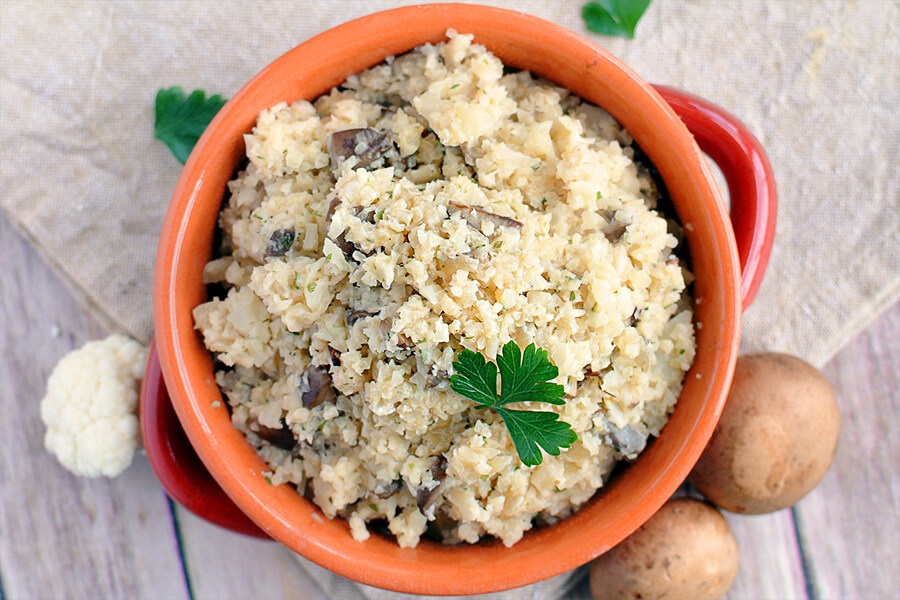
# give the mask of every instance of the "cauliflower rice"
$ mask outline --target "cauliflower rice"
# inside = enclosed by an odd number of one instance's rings
[[[504,73],[504,65],[469,36],[448,31],[448,42],[423,46],[364,71],[313,102],[283,103],[261,112],[252,133],[245,136],[248,164],[232,182],[220,217],[221,255],[207,264],[203,277],[222,293],[194,310],[196,325],[219,362],[216,377],[239,428],[270,467],[271,484],[292,483],[330,517],[345,517],[356,540],[367,539],[370,526],[390,531],[402,547],[415,546],[423,535],[449,543],[494,536],[511,546],[536,523],[550,523],[570,514],[600,488],[618,460],[635,458],[650,436],[657,436],[674,407],[695,352],[692,313],[685,292],[687,274],[673,251],[678,243],[655,208],[659,193],[646,169],[634,161],[630,137],[608,113],[527,72]],[[574,445],[534,467],[523,466],[501,417],[452,392],[448,380],[455,356],[465,347],[492,359],[509,340],[546,349],[568,397],[565,406],[536,405],[559,413],[579,436]]]

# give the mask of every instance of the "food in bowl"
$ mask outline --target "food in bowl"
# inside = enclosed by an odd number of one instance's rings
[[[362,72],[313,102],[282,103],[262,112],[245,140],[248,164],[229,185],[230,194],[220,216],[221,255],[207,264],[203,278],[222,292],[193,311],[196,325],[220,363],[215,377],[231,408],[233,421],[268,464],[271,484],[292,483],[328,515],[345,517],[356,540],[368,538],[368,525],[384,525],[401,546],[415,546],[424,534],[450,544],[493,536],[510,546],[536,523],[551,523],[572,513],[600,488],[618,460],[634,458],[663,427],[676,402],[695,351],[692,311],[685,289],[688,275],[675,253],[678,242],[655,207],[660,194],[646,168],[634,160],[630,137],[608,113],[527,72],[504,72],[504,65],[469,36],[450,31],[446,42],[425,45]],[[568,396],[564,405],[551,407],[578,435],[572,446],[532,467],[522,463],[503,420],[450,389],[453,362],[464,348],[493,359],[508,341],[545,349]]]

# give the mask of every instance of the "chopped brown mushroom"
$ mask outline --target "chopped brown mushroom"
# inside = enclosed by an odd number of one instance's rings
[[[295,231],[289,228],[275,230],[271,235],[266,248],[265,257],[277,257],[282,256],[290,250],[296,237]]]
[[[613,446],[617,453],[627,458],[633,458],[646,446],[647,440],[647,434],[641,432],[630,424],[621,429],[610,422],[607,422],[607,432],[606,437],[609,444]]]
[[[605,211],[604,218],[609,222],[603,229],[603,233],[610,243],[615,243],[619,241],[625,232],[627,227],[627,224],[617,220],[614,211]]]
[[[310,365],[304,371],[300,377],[299,390],[303,404],[307,408],[314,408],[326,402],[334,402],[336,399],[336,394],[332,384],[331,379],[326,369],[322,367]]]
[[[449,204],[451,212],[459,212],[463,218],[473,228],[480,231],[483,222],[488,221],[499,227],[512,227],[521,229],[524,224],[514,219],[494,214],[477,207],[472,207],[452,201]]]
[[[394,146],[389,132],[370,128],[362,128],[360,129],[351,129],[334,132],[331,137],[330,152],[332,169],[339,169],[342,163],[352,156],[356,156],[358,161],[354,167],[365,168],[383,157]]]
[[[425,389],[430,389],[449,379],[450,376],[448,372],[440,369],[431,369],[433,370],[426,375]]]
[[[401,480],[398,479],[386,484],[380,482],[376,485],[373,491],[374,495],[381,499],[385,499],[400,491],[402,484]]]
[[[414,154],[401,158],[399,164],[400,169],[404,171],[409,171],[413,169],[417,166],[418,162]]]
[[[639,308],[635,308],[631,316],[628,317],[625,322],[626,326],[633,327],[640,319],[641,313],[642,315],[643,310]]]
[[[284,450],[292,450],[296,444],[296,440],[292,432],[282,420],[282,427],[277,429],[265,426],[254,420],[248,423],[248,428],[258,436],[268,443]]]
[[[361,251],[359,247],[355,244],[346,239],[346,232],[342,232],[334,241],[336,245],[340,248],[345,255],[347,259],[355,262],[359,262],[353,258],[354,253],[358,251],[367,256],[370,254]]]
[[[345,255],[347,259],[352,261],[357,262],[353,257],[354,252],[360,251],[358,246],[346,239],[346,231],[344,231],[334,239],[335,244],[340,248]],[[330,221],[341,202],[339,198],[335,197],[331,201],[325,217]],[[367,256],[371,253],[362,253]]]
[[[347,313],[345,320],[348,327],[352,327],[358,320],[369,317],[374,316],[378,314],[377,312],[372,312],[364,310],[354,310]]]
[[[327,220],[330,221],[341,202],[341,198],[336,197],[331,200],[326,215]]]
[[[434,519],[434,510],[438,499],[443,490],[447,472],[447,460],[443,455],[439,455],[430,468],[431,476],[438,484],[432,488],[421,486],[417,489],[416,498],[417,506],[423,515],[430,519]]]
[[[463,157],[465,164],[474,167],[476,163],[474,157],[473,157],[467,144],[463,142],[460,146],[461,153]]]
[[[396,345],[400,348],[405,349],[414,348],[415,344],[412,339],[405,334],[401,333],[397,337],[397,343]],[[391,321],[386,319],[389,328],[391,327]],[[388,332],[389,335],[390,328]]]
[[[370,207],[364,210],[361,208],[356,208],[356,214],[360,219],[362,221],[371,224],[375,224],[377,221],[377,211],[375,207]]]
[[[341,353],[337,350],[329,345],[327,348],[330,356],[331,362],[333,366],[339,366],[341,363]]]
[[[599,371],[595,371],[591,369],[587,369],[585,372],[585,376],[601,377],[612,370],[613,368],[610,364]]]
[[[405,104],[402,96],[396,93],[391,93],[386,95],[383,99],[377,102],[382,109],[383,112],[396,112],[397,109]]]

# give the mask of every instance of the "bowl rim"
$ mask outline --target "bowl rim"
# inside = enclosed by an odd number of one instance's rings
[[[470,4],[434,4],[397,8],[358,18],[321,33],[281,56],[257,74],[223,107],[199,140],[178,181],[161,231],[154,283],[154,324],[162,370],[177,414],[194,448],[220,486],[264,531],[317,564],[362,583],[403,592],[438,595],[484,593],[508,589],[542,580],[580,566],[613,546],[639,527],[664,503],[686,477],[712,433],[724,405],[736,361],[740,329],[739,270],[733,232],[710,170],[687,128],[654,89],[610,53],[580,35],[561,26],[521,12]],[[531,51],[536,72],[556,81],[550,63],[535,50],[564,48],[584,77],[612,77],[616,81],[605,102],[585,98],[605,107],[639,103],[641,108],[626,119],[610,110],[636,139],[664,130],[664,147],[644,147],[651,160],[680,165],[698,197],[696,206],[682,201],[696,230],[688,233],[692,258],[696,249],[710,265],[701,282],[719,282],[723,289],[704,291],[703,323],[713,326],[697,332],[699,358],[701,336],[707,340],[703,351],[715,359],[689,371],[682,396],[703,396],[697,415],[679,426],[678,442],[664,432],[629,469],[647,479],[628,496],[616,482],[568,518],[551,527],[535,530],[509,549],[496,542],[449,548],[426,542],[413,549],[399,549],[394,542],[375,536],[365,543],[351,540],[345,524],[331,521],[289,486],[265,487],[259,456],[222,414],[227,408],[211,404],[221,397],[211,374],[212,360],[198,355],[199,334],[194,331],[191,313],[196,298],[198,254],[211,247],[211,231],[198,231],[194,224],[211,211],[205,198],[216,188],[221,203],[225,182],[233,176],[223,165],[238,163],[233,146],[228,146],[226,132],[249,131],[246,108],[260,102],[266,86],[302,57],[325,56],[339,47],[342,56],[354,51],[371,65],[396,52],[397,22],[403,21],[403,32],[426,32],[414,45],[443,38],[448,26],[470,34],[504,59],[502,50],[492,48],[503,33],[506,50]],[[318,83],[320,94],[362,68],[336,67]],[[596,518],[605,508],[627,507],[624,518],[613,523]],[[668,457],[660,448],[678,450]]]

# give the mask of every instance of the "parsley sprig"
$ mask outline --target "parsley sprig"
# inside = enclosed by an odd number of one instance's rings
[[[634,38],[635,30],[637,24],[649,5],[651,0],[595,0],[585,4],[582,9],[582,16],[588,29],[593,32],[604,35]]]
[[[514,341],[510,341],[502,349],[495,364],[487,361],[483,355],[467,349],[462,350],[453,364],[456,373],[450,378],[451,388],[457,393],[475,402],[479,409],[489,408],[498,413],[506,425],[520,458],[526,466],[539,465],[543,459],[540,448],[554,456],[559,454],[561,448],[568,448],[577,440],[577,436],[569,424],[559,418],[558,414],[552,412],[520,410],[505,408],[507,404],[530,401],[561,405],[565,404],[563,386],[549,382],[558,376],[558,368],[549,360],[547,351],[536,347],[533,343],[527,346],[523,353]],[[498,365],[502,390],[497,395],[497,381]]]
[[[155,137],[165,143],[180,162],[184,164],[194,146],[209,123],[227,101],[219,95],[213,95],[208,98],[203,90],[195,90],[188,96],[180,86],[158,90],[155,102],[155,118],[154,133]]]

